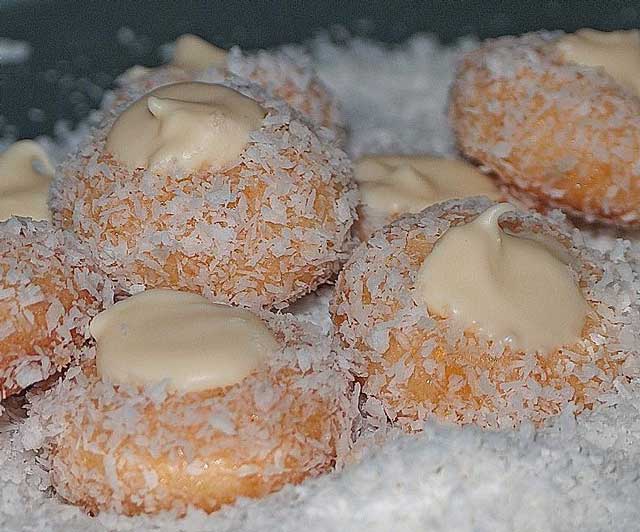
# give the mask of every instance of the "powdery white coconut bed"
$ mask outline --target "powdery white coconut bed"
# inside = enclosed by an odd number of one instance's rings
[[[196,510],[177,520],[170,515],[129,518],[103,513],[94,518],[54,497],[45,471],[34,452],[23,449],[36,446],[40,437],[37,424],[25,423],[11,402],[0,423],[0,530],[42,531],[167,530],[176,531],[315,531],[338,530],[361,531],[525,531],[572,530],[591,531],[634,530],[640,520],[640,383],[630,383],[609,396],[597,408],[574,419],[570,411],[540,431],[524,425],[516,432],[486,432],[471,426],[461,427],[429,423],[421,435],[410,436],[394,433],[365,437],[358,450],[362,457],[342,471],[287,488],[260,501],[243,500],[210,516]],[[445,113],[448,88],[457,54],[475,45],[471,39],[445,48],[429,37],[419,36],[394,49],[357,39],[339,47],[322,38],[311,44],[320,74],[342,102],[352,133],[348,149],[354,157],[367,152],[428,152],[451,155],[455,148]],[[611,231],[586,234],[586,239],[619,261],[628,298],[637,298],[640,285],[635,237],[630,241],[615,240]],[[295,304],[291,311],[329,328],[327,307],[332,289],[325,288]],[[70,136],[46,147],[62,152],[68,148]]]

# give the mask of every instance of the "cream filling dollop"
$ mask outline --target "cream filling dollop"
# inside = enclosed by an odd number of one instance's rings
[[[204,70],[210,67],[226,68],[227,51],[218,47],[195,35],[189,34],[184,34],[176,39],[174,52],[171,64],[186,70]]]
[[[415,302],[426,306],[430,314],[445,317],[453,317],[465,326],[472,326],[494,340],[508,345],[515,350],[547,352],[552,349],[575,342],[581,338],[589,307],[568,265],[549,247],[539,241],[504,233],[498,224],[499,216],[514,209],[510,204],[496,204],[469,223],[450,228],[437,242],[418,272],[415,284]]]
[[[569,34],[562,37],[557,41],[556,45],[564,60],[570,62],[589,67],[599,67],[620,84],[634,91],[640,97],[640,30],[633,30],[606,32],[589,29],[580,29],[573,34]]]
[[[163,289],[153,289],[133,296],[118,303],[96,316],[90,324],[90,333],[96,341],[96,359],[98,375],[118,384],[149,385],[167,380],[169,389],[185,392],[199,391],[231,385],[240,382],[260,365],[262,361],[278,350],[278,343],[272,332],[259,317],[247,310],[226,305],[211,303],[200,295]]]
[[[44,150],[36,143],[30,140],[23,140],[10,145],[4,152],[0,153],[0,220],[4,221],[13,216],[29,217],[35,220],[51,220],[51,215],[47,203],[49,187],[54,174],[54,167]]]
[[[129,169],[146,168],[160,171],[172,165],[183,171],[196,171],[205,166],[216,171],[237,159],[249,142],[250,133],[260,128],[265,114],[264,109],[255,101],[226,86],[196,82],[186,82],[162,86],[139,99],[124,111],[114,123],[107,137],[105,149]]]
[[[359,187],[363,204],[375,210],[391,215],[406,213],[416,213],[433,204],[445,200],[484,195],[492,199],[499,199],[500,192],[491,179],[479,172],[472,166],[461,161],[428,156],[365,156],[356,161],[354,174]]]

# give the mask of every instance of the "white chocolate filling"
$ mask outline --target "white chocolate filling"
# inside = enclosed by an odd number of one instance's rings
[[[226,65],[227,55],[227,51],[215,46],[203,39],[195,35],[189,34],[184,34],[177,38],[175,44],[175,48],[171,64],[186,70],[204,70],[210,67],[224,68]]]
[[[498,199],[500,195],[499,191],[492,181],[469,164],[459,161],[427,156],[402,156],[366,156],[355,162],[355,178],[359,185],[362,203],[373,209],[391,215],[406,213],[416,213],[433,204],[445,200],[484,195],[492,199]]]
[[[248,144],[250,133],[260,128],[266,112],[258,103],[234,90],[221,85],[196,82],[186,82],[163,86],[142,97],[125,110],[114,123],[108,135],[105,148],[118,160],[130,169],[143,168],[162,170],[173,164],[179,169],[185,171],[196,171],[205,166],[217,170],[236,160]]]
[[[466,326],[472,326],[494,340],[509,345],[516,350],[547,352],[552,349],[573,343],[581,338],[588,310],[588,306],[568,266],[548,247],[541,242],[505,233],[497,223],[503,213],[514,210],[512,206],[503,203],[490,208],[470,223],[450,228],[437,242],[419,270],[415,285],[417,302],[426,306],[430,314],[445,317],[453,317]]]
[[[149,385],[166,380],[170,389],[186,392],[198,391],[236,384],[247,376],[279,347],[273,334],[263,321],[248,310],[220,304],[214,304],[197,294],[161,289],[154,289],[133,296],[118,303],[96,316],[90,324],[90,331],[96,342],[97,353],[96,360],[98,375],[118,384]]]
[[[640,97],[640,30],[634,30],[605,32],[589,29],[581,29],[572,34],[566,35],[559,39],[556,45],[564,59],[566,61],[589,67],[599,67],[620,84],[634,91]]]
[[[0,153],[0,220],[4,221],[12,216],[30,217],[35,220],[51,220],[51,215],[47,203],[49,187],[54,173],[53,166],[44,150],[35,142],[27,140],[14,143],[2,153]]]

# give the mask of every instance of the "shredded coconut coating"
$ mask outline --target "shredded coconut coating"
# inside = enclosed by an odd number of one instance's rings
[[[335,98],[329,90],[319,79],[315,73],[311,57],[298,49],[288,51],[287,47],[274,50],[263,50],[253,53],[244,53],[237,46],[228,51],[226,69],[212,67],[203,71],[190,71],[170,64],[147,70],[132,70],[119,78],[120,87],[110,105],[137,99],[141,95],[163,85],[184,81],[201,81],[218,82],[230,76],[248,80],[260,86],[275,97],[283,100],[315,125],[330,129],[342,139],[345,135],[345,123]]]
[[[0,393],[2,399],[51,376],[79,357],[80,349],[88,334],[88,324],[91,318],[113,301],[113,289],[111,283],[86,254],[71,234],[55,229],[47,222],[21,218],[12,218],[0,224],[0,269],[2,276],[0,291]]]
[[[327,87],[322,83],[315,73],[311,57],[297,48],[290,50],[286,47],[274,50],[261,50],[252,54],[242,52],[237,46],[230,50],[227,63],[229,71],[235,75],[255,82],[286,102],[292,107],[314,123],[332,130],[337,134],[339,139],[344,139],[346,127],[342,114],[334,97]]]
[[[251,133],[248,146],[226,169],[218,171],[203,170],[185,175],[177,171],[162,175],[142,169],[131,172],[104,150],[105,139],[116,114],[110,115],[61,166],[53,182],[50,201],[54,223],[73,230],[99,258],[106,271],[129,291],[151,288],[170,288],[197,292],[213,300],[223,300],[251,307],[281,307],[316,288],[335,274],[346,257],[345,249],[355,214],[357,196],[348,159],[321,130],[317,131],[284,103],[269,96],[257,86],[225,81],[226,85],[258,101],[268,113],[260,130]]]
[[[511,427],[527,420],[537,424],[566,410],[579,413],[611,390],[615,378],[635,375],[637,346],[640,339],[640,317],[636,298],[630,298],[632,273],[626,261],[615,262],[584,246],[578,233],[571,235],[561,225],[535,214],[507,213],[500,218],[500,225],[512,233],[541,238],[566,251],[573,271],[590,309],[581,340],[574,345],[564,346],[552,353],[518,352],[463,328],[455,320],[430,317],[426,308],[415,303],[412,293],[419,268],[439,238],[451,227],[469,222],[493,203],[484,198],[473,198],[461,201],[443,202],[412,216],[407,216],[380,230],[358,248],[340,274],[331,308],[336,337],[336,349],[343,350],[352,361],[364,395],[363,411],[376,424],[384,424],[387,418],[406,430],[417,429],[424,420],[432,416],[462,424],[474,423],[491,428]]]
[[[539,209],[555,207],[589,222],[597,222],[640,228],[640,99],[599,69],[564,62],[554,43],[562,33],[542,33],[487,40],[480,48],[465,55],[460,62],[451,92],[450,116],[460,149],[468,157],[488,167],[522,200]]]
[[[238,384],[206,391],[180,394],[166,391],[165,382],[143,388],[114,384],[96,378],[94,361],[70,369],[57,386],[32,399],[30,410],[31,423],[41,423],[48,437],[45,446],[55,488],[60,496],[93,512],[108,510],[130,515],[168,510],[182,516],[190,505],[210,513],[240,497],[258,498],[289,484],[332,470],[351,446],[351,428],[358,415],[357,405],[349,400],[350,377],[347,372],[340,370],[336,358],[331,352],[328,339],[313,326],[290,316],[264,316],[284,348]]]

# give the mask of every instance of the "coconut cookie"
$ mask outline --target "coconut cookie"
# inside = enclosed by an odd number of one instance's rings
[[[492,170],[512,193],[528,204],[541,210],[556,207],[584,220],[636,228],[640,221],[640,31],[600,32],[592,30],[580,30],[574,34],[540,33],[490,40],[461,59],[451,93],[450,115],[460,149],[465,155]]]
[[[310,324],[285,315],[257,314],[227,305],[213,304],[198,295],[153,289],[120,302],[94,319],[90,329],[96,341],[96,358],[70,371],[56,387],[32,399],[30,422],[38,422],[47,437],[45,452],[51,466],[53,483],[58,495],[93,512],[108,510],[129,515],[170,510],[181,516],[192,506],[210,513],[240,497],[259,498],[284,486],[331,470],[351,443],[351,425],[358,412],[349,399],[349,376],[338,368],[325,338]]]
[[[198,292],[211,299],[228,301],[251,307],[282,307],[334,276],[344,258],[357,199],[348,160],[341,150],[302,120],[283,102],[273,98],[257,87],[239,82],[219,84],[189,82],[163,86],[142,97],[115,119],[108,119],[63,163],[53,185],[51,202],[56,224],[73,230],[98,256],[108,273],[127,289],[168,288]]]
[[[511,427],[527,420],[539,424],[569,408],[576,412],[591,407],[598,398],[611,391],[614,380],[633,371],[638,330],[638,305],[619,293],[625,285],[615,264],[586,246],[563,226],[534,214],[525,214],[485,199],[474,198],[441,203],[382,228],[357,249],[339,276],[332,312],[337,348],[347,353],[367,399],[363,408],[368,415],[391,421],[407,430],[419,429],[423,421],[433,416],[458,423],[476,423],[490,428]]]

